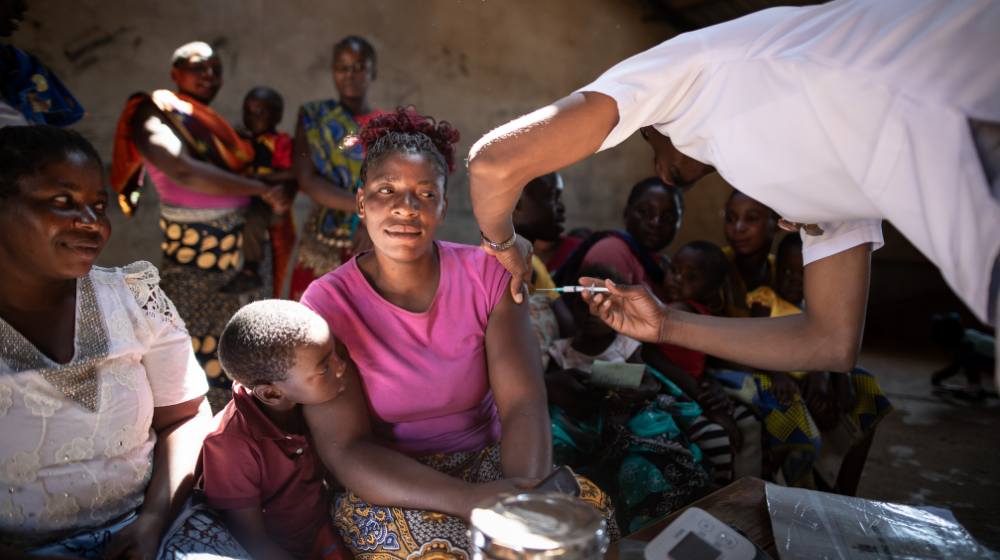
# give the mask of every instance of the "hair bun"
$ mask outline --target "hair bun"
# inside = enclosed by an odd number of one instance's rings
[[[388,113],[373,118],[364,126],[358,136],[358,140],[367,152],[379,139],[393,132],[415,134],[422,134],[428,137],[444,158],[450,175],[455,171],[456,144],[460,139],[460,132],[445,121],[437,122],[432,117],[419,114],[414,106],[408,107],[398,107],[396,112]]]

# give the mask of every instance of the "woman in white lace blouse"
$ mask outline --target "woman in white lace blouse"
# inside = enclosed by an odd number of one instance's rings
[[[243,558],[245,554],[209,512],[184,507],[192,487],[199,450],[211,419],[205,396],[205,375],[195,359],[183,321],[158,286],[158,271],[149,263],[139,262],[118,270],[92,267],[110,234],[103,167],[93,147],[77,133],[46,126],[0,128],[0,382],[0,558],[38,557],[183,558],[189,555]]]

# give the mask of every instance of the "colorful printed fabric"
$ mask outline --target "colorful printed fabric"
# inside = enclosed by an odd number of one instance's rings
[[[557,463],[566,464],[608,492],[617,514],[618,524],[632,533],[708,494],[712,490],[707,473],[701,467],[702,451],[687,439],[683,432],[702,412],[696,403],[679,401],[676,395],[659,394],[656,399],[643,405],[627,405],[611,392],[605,399],[599,412],[584,420],[570,416],[558,407],[549,406],[553,429],[554,456]],[[666,389],[681,392],[671,384]]]
[[[238,275],[246,209],[222,210],[211,215],[212,209],[190,209],[164,206],[160,223],[164,233],[162,264],[160,268],[161,288],[174,302],[189,331],[196,356],[208,377],[209,389],[207,396],[214,414],[221,410],[232,398],[232,382],[222,370],[217,353],[218,340],[231,317],[246,303],[272,297],[270,248],[265,244],[265,257],[257,270],[265,285],[248,294],[231,294],[218,292]]]
[[[300,107],[299,117],[305,129],[314,164],[321,175],[336,186],[350,193],[355,193],[360,185],[360,172],[364,154],[361,144],[353,141],[360,131],[359,123],[336,101],[332,99],[307,103]],[[330,209],[313,203],[308,218],[300,249],[300,262],[307,268],[314,269],[320,277],[341,264],[340,249],[349,247],[356,221],[354,213]]]
[[[0,44],[0,94],[13,108],[17,110],[32,124],[44,124],[61,127],[66,127],[79,121],[85,114],[84,109],[52,71],[38,60],[35,56],[10,45]]]
[[[273,293],[276,300],[281,297],[291,258],[294,252],[297,235],[293,212],[290,210],[276,223],[272,221],[269,230],[273,262]],[[254,140],[254,159],[250,165],[251,172],[260,175],[268,174],[278,170],[289,169],[292,165],[292,138],[284,132],[259,134]]]
[[[787,453],[782,465],[774,465],[780,470],[788,486],[817,489],[812,466],[821,451],[821,434],[802,397],[796,394],[793,404],[786,406],[781,405],[771,390],[771,377],[765,374],[740,372],[728,370],[718,370],[713,372],[732,399],[745,405],[761,420],[772,452],[777,455]],[[854,445],[860,443],[893,408],[890,402],[871,373],[862,368],[856,368],[849,374],[858,396],[857,405],[848,415],[860,431]]]
[[[663,256],[643,247],[627,232],[616,230],[607,230],[594,233],[576,247],[559,269],[551,276],[557,286],[563,286],[574,279],[579,272],[588,251],[599,241],[610,236],[617,237],[627,242],[634,256],[641,262],[646,273],[653,282],[658,285],[663,284],[665,277],[665,268],[669,261]]]
[[[243,175],[255,155],[252,143],[240,137],[229,123],[221,115],[192,97],[166,90],[157,90],[151,94],[143,92],[137,93],[130,97],[116,127],[111,171],[109,177],[110,184],[119,195],[119,202],[126,216],[130,218],[139,204],[143,160],[136,147],[132,135],[132,119],[138,107],[147,100],[152,101],[176,128],[193,155],[211,163],[224,170]]]
[[[367,503],[352,492],[346,491],[337,497],[332,513],[335,526],[357,560],[473,560],[472,547],[468,537],[468,524],[459,518],[441,513],[419,510],[378,506]],[[441,472],[470,483],[486,483],[503,479],[500,461],[500,443],[496,442],[478,452],[460,452],[430,456],[417,460]],[[577,479],[584,491],[579,498],[598,508],[607,520],[607,529],[613,543],[621,537],[610,500],[598,487],[579,475]]]
[[[178,529],[164,539],[158,560],[251,560],[250,556],[229,532],[223,524],[218,514],[210,510],[201,510],[190,515]],[[116,533],[135,520],[135,514],[124,520],[102,529],[85,531],[67,538],[57,543],[27,551],[33,555],[48,556],[65,555],[88,559],[96,558],[104,549]]]

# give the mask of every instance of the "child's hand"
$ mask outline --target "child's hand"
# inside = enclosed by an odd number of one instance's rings
[[[829,372],[810,372],[804,379],[804,395],[809,412],[813,417],[821,431],[826,431],[833,428],[836,424],[838,415],[836,400],[832,391]]]
[[[617,391],[618,396],[625,402],[633,404],[645,402],[654,398],[658,394],[660,387],[660,383],[647,370],[643,376],[639,387],[632,389],[621,389]]]
[[[729,415],[732,412],[733,406],[728,395],[725,391],[720,382],[712,375],[702,375],[699,381],[702,392],[695,397],[697,402],[704,412],[715,411],[719,411]]]
[[[858,400],[857,393],[850,375],[846,373],[835,373],[831,375],[835,391],[838,409],[841,414],[848,414],[856,407]]]
[[[274,214],[279,215],[283,214],[289,210],[293,196],[288,193],[284,186],[280,184],[269,188],[268,192],[261,197],[266,203],[272,206],[272,210]]]
[[[768,374],[771,379],[772,387],[772,391],[775,397],[782,406],[788,406],[792,404],[796,395],[801,395],[798,385],[786,372],[772,372]]]

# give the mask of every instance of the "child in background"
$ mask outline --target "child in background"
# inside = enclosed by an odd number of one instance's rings
[[[555,341],[549,350],[551,358],[545,378],[554,433],[555,462],[567,465],[593,481],[610,495],[618,516],[619,525],[631,533],[709,493],[708,476],[701,467],[701,451],[687,440],[682,430],[698,416],[698,408],[691,403],[679,401],[676,395],[660,394],[660,382],[646,369],[638,388],[610,390],[591,387],[589,383],[594,362],[598,360],[615,363],[643,364],[640,342],[620,334],[591,313],[579,294],[564,294],[563,299],[568,300],[578,336]],[[580,276],[624,282],[617,271],[595,264],[581,269]],[[572,283],[579,284],[579,276]]]
[[[849,373],[811,372],[774,372],[756,371],[737,364],[727,366],[739,371],[717,370],[714,375],[726,386],[733,398],[745,404],[761,419],[773,457],[773,464],[781,470],[775,473],[776,481],[792,486],[831,491],[850,496],[855,496],[876,426],[893,408],[876,380],[867,370],[856,368]],[[780,243],[775,262],[775,291],[763,286],[748,293],[746,303],[755,317],[772,317],[801,313],[804,290],[804,273],[801,236],[790,233]]]
[[[951,313],[945,316],[934,315],[931,334],[931,339],[954,352],[952,363],[932,375],[932,384],[936,387],[940,387],[943,381],[964,370],[967,381],[966,389],[956,389],[950,390],[956,397],[968,399],[981,399],[987,396],[996,396],[996,392],[988,392],[981,387],[981,375],[984,371],[988,375],[994,371],[995,363],[995,338],[974,329],[965,329],[961,317],[956,313]]]
[[[749,409],[732,401],[720,383],[712,375],[704,375],[707,356],[703,353],[669,344],[658,345],[659,352],[643,354],[651,359],[650,364],[687,394],[693,397],[702,409],[702,414],[687,431],[688,436],[698,444],[705,456],[714,465],[714,481],[717,486],[724,486],[743,476],[762,476],[762,468],[760,447],[761,427]],[[666,272],[665,288],[670,308],[708,316],[720,305],[720,288],[726,277],[729,265],[725,253],[715,244],[704,241],[695,241],[687,244],[677,251]]]
[[[292,138],[286,133],[275,130],[283,116],[283,100],[279,93],[267,87],[256,87],[245,96],[243,107],[243,123],[252,136],[254,149],[254,158],[247,169],[258,179],[270,185],[283,184],[293,196],[297,188],[295,173],[292,169]],[[238,294],[259,287],[263,283],[256,272],[259,264],[264,259],[264,245],[270,240],[272,251],[273,291],[275,298],[280,298],[296,238],[296,230],[291,210],[276,215],[269,206],[255,198],[250,207],[244,231],[243,251],[245,262],[244,271],[224,290]]]
[[[221,511],[232,534],[254,558],[290,560],[351,560],[352,556],[332,529],[328,495],[324,482],[326,470],[310,443],[300,405],[324,403],[337,397],[344,388],[342,378],[346,365],[338,355],[326,321],[298,302],[265,300],[243,307],[229,322],[219,341],[219,358],[226,373],[233,379],[233,399],[216,417],[217,426],[205,439],[200,459],[201,485],[210,507]]]

